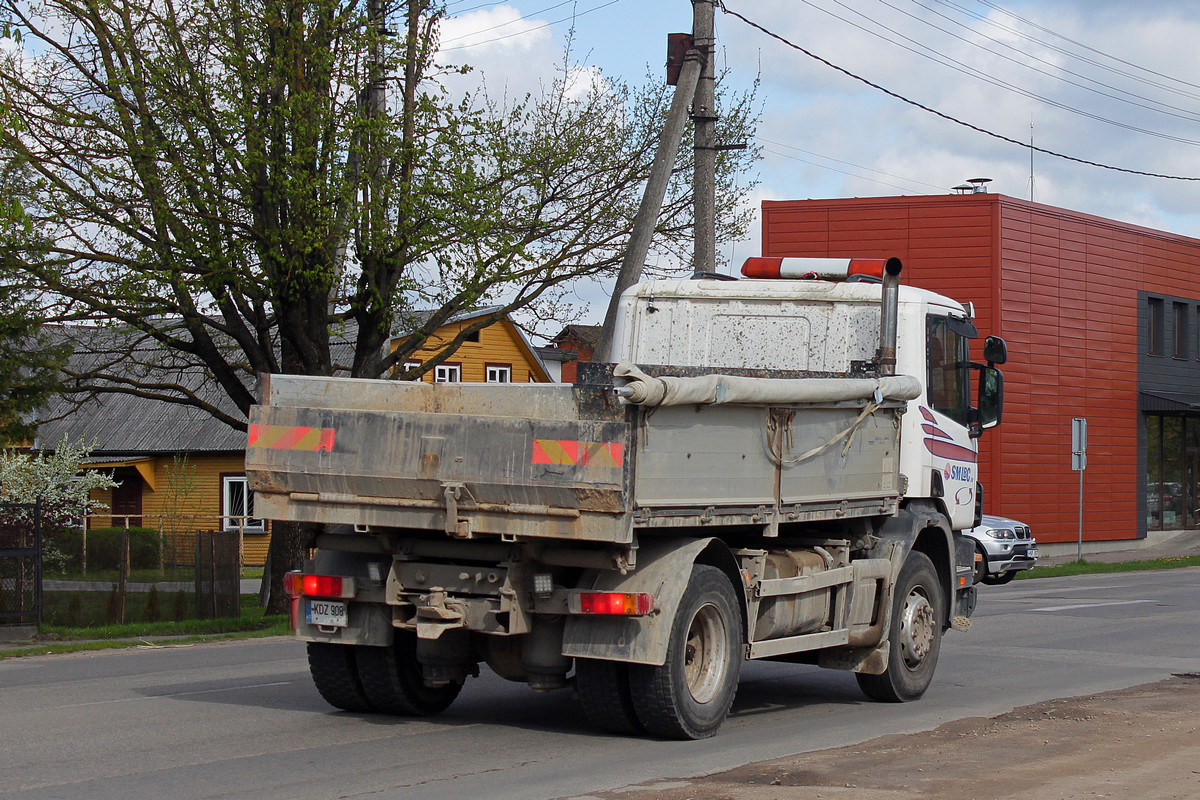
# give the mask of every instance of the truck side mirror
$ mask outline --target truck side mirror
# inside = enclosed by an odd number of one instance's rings
[[[991,335],[986,338],[984,348],[984,358],[990,364],[998,364],[1003,365],[1007,360],[1007,348],[1005,340],[1000,337]]]
[[[978,388],[978,403],[979,420],[982,430],[994,427],[1001,422],[1003,406],[1003,374],[995,366],[989,366],[980,367],[980,372]]]

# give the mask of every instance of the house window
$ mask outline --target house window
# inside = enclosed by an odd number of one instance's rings
[[[488,365],[486,368],[486,383],[510,383],[512,376],[512,369],[510,365]]]
[[[253,494],[249,490],[246,476],[222,476],[222,504],[223,526],[225,530],[237,530],[240,526],[244,532],[265,532],[265,520],[252,518],[253,510]]]
[[[1174,340],[1174,357],[1182,359],[1187,357],[1188,338],[1188,307],[1186,303],[1175,302],[1173,306]]]
[[[1158,298],[1149,298],[1148,303],[1148,355],[1162,355],[1164,347],[1164,316],[1163,300]]]
[[[462,382],[462,369],[460,364],[443,364],[435,367],[435,374],[434,379],[436,383],[449,382]]]

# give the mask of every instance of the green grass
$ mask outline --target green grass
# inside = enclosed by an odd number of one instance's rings
[[[189,565],[167,566],[161,572],[158,568],[131,569],[126,579],[130,583],[153,583],[166,581],[190,583],[195,580],[195,568]],[[119,581],[119,572],[115,569],[89,569],[86,574],[76,571],[53,572],[47,571],[44,577],[49,580],[80,581],[114,583]],[[241,574],[242,579],[262,579],[263,567],[247,567],[242,569]]]
[[[1200,556],[1183,556],[1164,558],[1110,563],[1104,562],[1091,562],[1084,560],[1049,566],[1036,566],[1032,569],[1020,572],[1016,575],[1016,579],[1031,579],[1077,575],[1167,569],[1200,566]]]
[[[29,656],[138,647],[160,647],[218,641],[290,635],[290,625],[288,617],[261,617],[257,620],[219,620],[193,621],[193,623],[209,623],[197,627],[210,627],[212,632],[195,631],[176,635],[169,632],[138,633],[133,631],[145,629],[148,625],[111,626],[104,631],[112,638],[95,639],[96,629],[54,629],[48,632],[85,635],[92,638],[76,641],[66,638],[60,641],[4,649],[0,645],[0,660]],[[172,637],[149,642],[149,637]],[[160,623],[159,625],[185,625],[182,623]]]

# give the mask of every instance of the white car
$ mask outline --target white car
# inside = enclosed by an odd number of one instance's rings
[[[980,526],[962,531],[964,535],[974,540],[977,552],[975,575],[975,584],[1001,585],[1010,582],[1019,571],[1031,569],[1035,565],[1039,554],[1036,542],[1031,533],[1029,526],[1014,520],[984,513]]]

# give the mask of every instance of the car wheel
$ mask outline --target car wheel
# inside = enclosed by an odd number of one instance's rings
[[[649,734],[672,739],[701,739],[715,734],[727,715],[736,691],[740,672],[743,621],[739,601],[731,583],[724,573],[712,566],[696,565],[692,569],[689,583],[672,624],[666,662],[661,666],[634,664],[629,667],[630,690],[637,716]]]
[[[988,564],[986,552],[981,544],[976,543],[975,549],[976,553],[979,557],[975,564],[974,579],[975,584],[985,583],[987,580],[987,566]]]
[[[1018,570],[1008,570],[1006,572],[994,575],[989,575],[984,578],[984,582],[989,585],[1003,585],[1012,581],[1017,575]]]
[[[894,591],[887,668],[881,675],[855,673],[861,690],[871,699],[884,702],[906,702],[920,698],[931,683],[940,651],[944,616],[944,591],[932,562],[923,552],[911,551],[900,571]]]

